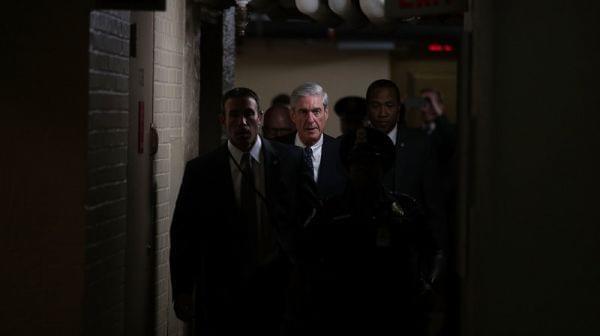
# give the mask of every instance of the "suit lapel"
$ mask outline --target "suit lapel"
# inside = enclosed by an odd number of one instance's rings
[[[323,134],[323,142],[321,150],[321,159],[318,172],[317,184],[320,191],[323,187],[323,181],[327,181],[331,178],[329,176],[330,170],[327,168],[332,166],[329,161],[334,157],[328,153],[330,149],[331,140],[328,135]]]
[[[222,181],[223,185],[219,189],[222,193],[223,204],[231,204],[236,205],[234,208],[237,210],[237,204],[235,198],[234,189],[231,172],[230,159],[230,154],[226,144],[219,148],[219,152],[217,156],[216,168],[215,177],[215,181]],[[238,213],[236,212],[227,211],[225,215],[231,218],[234,213]]]
[[[399,188],[404,173],[406,162],[405,157],[404,159],[405,153],[405,146],[406,140],[408,135],[405,128],[398,124],[396,143],[396,153],[394,175],[394,179],[395,189]]]
[[[263,145],[263,152],[265,164],[264,166],[265,186],[265,196],[267,200],[267,205],[275,204],[273,198],[276,193],[276,184],[280,179],[279,158],[278,154],[269,141],[261,137]]]

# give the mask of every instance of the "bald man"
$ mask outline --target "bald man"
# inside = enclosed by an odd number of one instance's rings
[[[295,126],[290,117],[291,109],[284,105],[276,105],[269,108],[265,113],[263,119],[263,136],[267,139],[272,140],[278,137],[282,137],[295,132],[296,130]]]

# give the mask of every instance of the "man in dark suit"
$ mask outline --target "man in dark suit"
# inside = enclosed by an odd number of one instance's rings
[[[431,246],[432,255],[420,263],[423,269],[422,276],[432,285],[436,282],[443,265],[447,239],[444,204],[441,181],[439,176],[435,149],[425,134],[419,129],[408,128],[405,124],[404,115],[398,87],[394,82],[386,79],[380,79],[370,84],[366,94],[369,121],[371,125],[389,136],[395,145],[396,153],[394,169],[390,170],[384,180],[385,185],[391,190],[412,196],[423,207],[425,218],[423,223],[433,236],[435,246]]]
[[[457,135],[455,126],[446,115],[442,93],[434,88],[424,88],[419,92],[423,101],[420,107],[421,116],[423,121],[422,130],[431,141],[436,151],[445,202],[445,211],[447,223],[447,235],[449,240],[456,236],[456,206],[457,184],[456,149]],[[442,328],[444,335],[450,334],[452,329],[455,329],[456,313],[458,305],[458,290],[459,278],[452,268],[448,268],[443,280],[443,285],[439,289],[438,306],[446,316]],[[450,265],[456,263],[456,256],[452,250],[447,250],[446,257]]]
[[[431,236],[421,224],[422,212],[412,197],[391,192],[382,184],[385,172],[394,167],[395,147],[387,135],[371,128],[359,128],[346,134],[341,139],[341,158],[348,172],[349,186],[343,194],[329,199],[305,229],[306,236],[304,271],[308,283],[304,288],[304,300],[300,310],[304,321],[305,335],[345,335],[350,334],[373,335],[414,335],[413,322],[418,315],[410,304],[421,294],[422,285],[416,263],[422,253],[429,254]]]
[[[423,98],[424,102],[420,109],[421,114],[423,121],[422,129],[430,138],[436,149],[438,161],[442,170],[442,174],[451,172],[455,154],[456,144],[456,127],[450,121],[446,115],[445,108],[441,92],[432,88],[426,88],[421,90],[421,98]]]
[[[324,132],[329,113],[328,104],[328,95],[318,83],[308,82],[302,84],[293,90],[291,97],[292,112],[291,117],[298,131],[277,140],[303,148],[306,162],[313,170],[313,178],[317,185],[319,196],[323,199],[342,193],[346,182],[345,173],[339,155],[339,141]]]
[[[174,306],[177,316],[184,321],[194,321],[195,335],[238,335],[245,334],[278,335],[281,327],[285,304],[285,292],[295,248],[295,238],[302,222],[308,218],[315,187],[300,150],[291,146],[271,142],[257,135],[261,119],[258,96],[251,90],[246,88],[235,88],[225,93],[223,100],[223,113],[220,118],[229,138],[228,142],[212,152],[188,162],[177,201],[171,228],[171,248],[170,261]]]

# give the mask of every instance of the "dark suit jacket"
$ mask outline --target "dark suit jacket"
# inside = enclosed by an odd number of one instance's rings
[[[320,166],[319,168],[317,182],[317,187],[319,195],[322,199],[327,199],[333,196],[343,193],[346,183],[346,173],[341,162],[339,151],[340,144],[340,140],[332,137],[326,134],[323,134],[323,141]],[[294,145],[296,134],[296,132],[276,139],[276,141],[292,145]]]
[[[445,115],[441,115],[434,120],[436,126],[433,132],[429,135],[432,142],[436,149],[438,160],[442,168],[443,167],[451,163],[455,154],[457,137],[455,125],[451,123]]]
[[[430,140],[420,129],[412,129],[398,124],[395,164],[394,168],[387,173],[383,183],[391,190],[413,196],[423,208],[425,215],[425,224],[435,239],[435,244],[432,248],[436,250],[444,249],[446,244],[446,227],[444,202],[436,152]]]
[[[445,115],[441,115],[434,120],[436,126],[434,130],[428,135],[436,151],[445,196],[449,215],[454,213],[454,201],[456,197],[456,176],[457,172],[456,161],[456,147],[457,137],[455,125],[451,123]]]
[[[301,226],[299,222],[308,217],[315,188],[303,159],[301,150],[294,147],[263,140],[263,154],[265,165],[265,189],[268,214],[278,246],[277,258],[264,269],[248,276],[248,255],[251,244],[247,226],[236,203],[234,193],[229,161],[230,155],[226,143],[212,152],[192,160],[187,164],[176,205],[171,228],[171,247],[170,260],[173,296],[195,293],[197,324],[204,334],[211,335],[235,334],[241,330],[235,329],[252,330],[247,324],[255,320],[252,314],[255,308],[249,298],[257,291],[255,274],[271,274],[260,280],[260,285],[274,292],[269,286],[285,286],[286,266],[294,256],[296,235]],[[278,270],[268,269],[271,265]]]
[[[434,130],[428,134],[428,136],[436,150],[443,193],[446,218],[446,241],[449,241],[452,237],[456,236],[456,211],[457,189],[457,162],[456,147],[457,141],[456,126],[450,122],[445,115],[441,115],[434,120],[436,126]],[[450,263],[454,263],[456,257],[452,251],[448,250],[446,255]]]

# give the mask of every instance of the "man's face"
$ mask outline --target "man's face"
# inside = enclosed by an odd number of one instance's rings
[[[221,116],[221,124],[225,127],[229,139],[233,145],[242,151],[248,151],[252,146],[256,140],[259,125],[262,121],[262,117],[258,111],[257,103],[253,98],[247,97],[235,97],[227,100],[224,105],[224,115]]]
[[[297,130],[300,140],[307,146],[311,146],[318,141],[324,131],[325,126],[328,118],[328,109],[323,104],[323,98],[320,96],[305,96],[298,99],[292,108],[292,112],[291,116]]]
[[[290,109],[284,106],[272,107],[274,108],[265,115],[263,129],[263,134],[266,139],[271,139],[287,135],[295,131],[295,127],[290,118]]]
[[[434,121],[437,116],[437,114],[433,105],[432,102],[434,102],[436,98],[434,93],[430,92],[423,92],[425,93],[421,94],[421,98],[425,99],[425,103],[420,109],[421,114],[422,118],[425,123],[430,123]]]
[[[370,97],[368,97],[367,107],[368,113],[368,117],[372,125],[377,129],[385,133],[389,133],[394,128],[398,122],[400,104],[399,106],[399,96],[397,98],[393,89],[384,87],[375,89]]]

